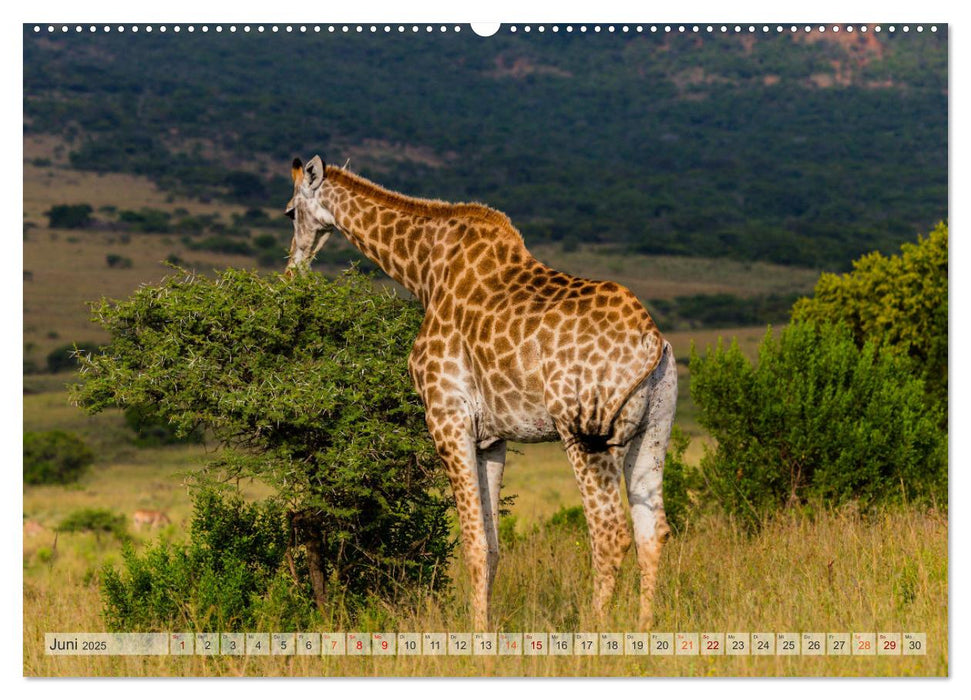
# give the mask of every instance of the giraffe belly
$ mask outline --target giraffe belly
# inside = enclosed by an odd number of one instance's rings
[[[487,437],[491,437],[525,443],[546,442],[559,440],[559,436],[551,416],[544,406],[536,404],[509,410],[504,407],[487,407],[481,423]]]

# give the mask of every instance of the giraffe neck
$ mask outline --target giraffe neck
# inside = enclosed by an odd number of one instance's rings
[[[431,297],[435,280],[434,268],[445,246],[436,246],[454,229],[461,229],[469,219],[484,220],[497,224],[512,225],[504,214],[478,204],[452,204],[439,201],[408,197],[385,189],[361,177],[335,166],[328,166],[317,200],[333,215],[338,228],[354,246],[392,278],[417,297],[426,306]]]
[[[338,228],[352,244],[389,276],[426,304],[431,292],[428,285],[431,246],[425,220],[410,213],[381,196],[382,192],[377,186],[343,171],[329,166],[321,190],[320,201],[333,215]]]

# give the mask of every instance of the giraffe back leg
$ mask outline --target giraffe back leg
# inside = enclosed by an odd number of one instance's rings
[[[624,464],[624,472],[634,531],[634,537],[641,578],[639,624],[642,629],[649,629],[653,622],[653,600],[662,545],[670,531],[665,516],[662,495],[662,480],[664,463],[675,412],[677,396],[677,370],[671,346],[665,341],[663,354],[658,366],[647,382],[647,405],[642,418],[641,429],[631,443]]]
[[[491,580],[489,559],[490,550],[482,491],[481,491],[476,447],[471,432],[471,419],[461,411],[429,408],[426,412],[426,421],[443,463],[453,491],[459,520],[463,551],[472,586],[472,606],[474,631],[488,630]]]
[[[631,541],[622,501],[621,482],[623,459],[623,450],[619,448],[592,452],[586,451],[578,444],[567,441],[567,452],[573,466],[582,501],[590,537],[594,575],[593,598],[593,610],[596,617],[603,621],[614,590],[617,574]]]
[[[477,456],[478,478],[483,515],[488,546],[487,561],[488,574],[487,579],[489,592],[491,590],[498,565],[499,555],[498,525],[499,519],[499,497],[506,456],[506,442],[501,440],[494,443],[487,448],[479,450]]]

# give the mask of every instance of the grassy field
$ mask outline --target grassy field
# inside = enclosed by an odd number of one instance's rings
[[[23,535],[24,673],[31,676],[306,675],[613,675],[730,676],[793,675],[943,675],[948,673],[947,518],[907,508],[868,518],[852,511],[779,517],[752,537],[722,515],[699,516],[664,549],[656,612],[656,631],[926,631],[929,654],[915,657],[531,657],[249,658],[49,657],[42,652],[45,631],[104,631],[98,582],[102,567],[120,562],[121,545],[114,537],[54,532],[71,511],[87,507],[108,508],[127,517],[140,508],[165,510],[173,523],[158,534],[132,533],[137,546],[157,536],[181,541],[192,510],[184,476],[211,457],[204,446],[136,449],[118,412],[89,417],[69,405],[64,385],[76,379],[70,374],[24,376],[24,430],[64,429],[80,435],[98,455],[96,463],[78,485],[23,488],[24,520],[44,527]],[[160,261],[173,252],[203,271],[214,267],[255,265],[252,258],[187,251],[177,236],[132,234],[128,242],[116,231],[60,231],[47,229],[44,213],[52,204],[88,202],[95,207],[185,209],[193,213],[222,212],[224,219],[243,208],[171,199],[144,179],[64,171],[64,144],[39,138],[24,144],[27,160],[46,158],[51,165],[24,164],[24,228],[24,356],[40,366],[51,348],[70,342],[106,340],[88,318],[87,303],[102,297],[125,298],[141,284],[156,282],[170,271]],[[589,546],[582,534],[544,526],[554,512],[580,503],[569,464],[559,444],[514,446],[509,455],[503,495],[517,495],[511,510],[517,536],[504,550],[494,599],[497,629],[505,631],[594,631],[587,612],[591,589]],[[571,254],[550,246],[534,251],[542,260],[573,273],[625,282],[643,298],[664,298],[687,294],[727,292],[741,296],[809,290],[817,275],[814,271],[699,259],[647,259],[586,248]],[[361,631],[463,631],[469,629],[468,584],[460,557],[452,563],[453,587],[439,598],[379,610],[358,625]],[[670,333],[677,358],[687,359],[692,342],[701,350],[721,337],[736,337],[744,351],[752,356],[765,331],[764,327]],[[636,621],[636,568],[630,555],[622,572],[608,629],[629,632]],[[694,415],[686,364],[680,363],[679,425],[693,438],[686,459],[697,464],[708,441]],[[113,251],[133,260],[130,269],[108,269],[104,257]],[[260,485],[247,485],[248,494],[262,493]]]
[[[33,676],[166,675],[581,675],[798,676],[945,675],[948,670],[948,602],[947,521],[941,514],[905,508],[866,518],[853,510],[778,517],[753,536],[723,515],[703,515],[689,521],[685,532],[673,538],[664,550],[656,610],[655,631],[874,631],[926,631],[929,654],[915,657],[534,657],[260,658],[50,657],[42,652],[45,631],[105,631],[98,586],[101,566],[120,563],[120,543],[110,536],[63,532],[55,539],[54,528],[71,510],[100,506],[128,516],[138,507],[166,510],[173,524],[157,534],[133,533],[137,544],[158,536],[176,540],[183,538],[191,509],[183,475],[207,460],[203,447],[139,449],[124,444],[122,419],[116,413],[87,418],[68,405],[62,392],[46,392],[25,396],[25,429],[61,426],[75,431],[97,446],[102,457],[77,486],[25,488],[24,516],[46,527],[43,533],[24,536],[24,674]],[[495,623],[499,631],[596,631],[587,611],[591,585],[588,543],[581,532],[550,529],[544,525],[558,508],[580,503],[568,464],[557,445],[518,446],[508,462],[503,492],[519,496],[511,509],[519,536],[505,546],[495,589]],[[357,631],[468,631],[468,582],[459,556],[452,564],[453,585],[446,594],[412,605],[387,606],[357,624]],[[635,630],[637,578],[632,555],[622,570],[615,603],[605,631]],[[349,630],[338,621],[332,629]]]

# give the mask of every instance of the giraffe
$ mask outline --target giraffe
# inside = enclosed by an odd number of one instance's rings
[[[400,195],[314,156],[305,166],[299,158],[292,161],[293,196],[285,209],[295,228],[285,275],[304,271],[335,229],[420,301],[426,313],[409,358],[409,373],[425,408],[427,426],[448,476],[457,506],[464,557],[471,581],[474,628],[488,630],[490,598],[499,558],[498,504],[508,442],[563,441],[578,485],[590,536],[594,577],[592,606],[596,618],[603,621],[622,561],[632,542],[621,497],[626,485],[640,576],[640,628],[649,629],[661,547],[669,532],[662,501],[662,471],[676,405],[677,373],[673,351],[635,295],[617,283],[583,280],[554,270],[533,258],[507,215],[480,204],[455,204]]]

